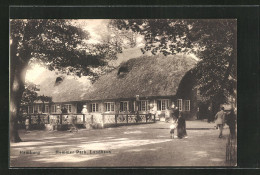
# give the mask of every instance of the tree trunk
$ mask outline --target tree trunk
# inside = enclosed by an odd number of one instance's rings
[[[14,80],[10,82],[12,83],[10,91],[10,118],[9,122],[10,130],[10,135],[9,135],[11,143],[12,142],[20,142],[21,140],[18,133],[18,117],[19,113],[20,105],[21,100],[24,89],[24,83],[21,79],[21,74],[17,74],[17,72],[23,72],[21,71],[15,71]]]
[[[21,140],[18,133],[18,118],[20,106],[21,101],[24,90],[25,77],[26,73],[26,69],[28,62],[23,61],[20,57],[16,55],[17,51],[17,45],[16,40],[13,40],[10,51],[10,79],[10,104],[9,125],[9,136],[10,142],[20,142]]]

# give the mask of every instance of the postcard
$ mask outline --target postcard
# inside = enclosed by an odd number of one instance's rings
[[[19,19],[11,18],[9,22],[10,28],[10,168],[31,167],[138,167],[233,167],[237,165],[237,19],[158,19],[139,18],[89,19]]]

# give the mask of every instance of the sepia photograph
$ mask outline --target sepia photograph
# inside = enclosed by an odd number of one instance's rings
[[[9,58],[10,78],[9,151],[9,168],[28,167],[142,167],[237,167],[237,19],[142,19],[9,19],[9,40],[10,54]]]

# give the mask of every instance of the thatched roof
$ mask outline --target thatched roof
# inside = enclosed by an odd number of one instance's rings
[[[53,98],[53,102],[79,101],[86,100],[100,100],[124,98],[135,98],[137,94],[141,97],[164,96],[175,96],[180,82],[185,73],[195,66],[196,62],[193,58],[186,56],[167,56],[157,55],[155,56],[145,56],[131,59],[121,64],[118,68],[107,74],[100,77],[93,85],[89,85],[89,82],[78,81],[74,79],[69,79],[65,77],[63,81],[58,85],[54,86],[56,78],[48,81],[46,87],[41,84],[41,91],[49,86],[49,93]],[[48,95],[46,91],[44,95]]]
[[[52,101],[55,102],[65,102],[76,101],[80,101],[84,100],[84,95],[90,90],[92,86],[90,82],[87,78],[80,78],[62,75],[55,75],[55,74],[45,77],[44,75],[42,78],[46,79],[40,83],[40,90],[38,94],[52,97]],[[63,81],[57,82],[57,81],[61,76],[62,80]]]
[[[136,94],[141,97],[164,96],[172,96],[176,94],[180,81],[187,71],[191,69],[196,63],[196,61],[189,57],[176,56],[167,56],[157,55],[155,56],[145,56],[128,60],[128,61],[123,63],[116,69],[110,73],[101,77],[94,85],[94,92],[85,97],[86,99],[95,100],[107,99],[126,98],[135,98]],[[123,72],[119,74],[120,70]]]

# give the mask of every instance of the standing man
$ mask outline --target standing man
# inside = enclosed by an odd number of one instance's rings
[[[177,135],[179,139],[182,139],[183,137],[185,138],[189,138],[187,137],[186,126],[186,121],[183,115],[183,112],[182,112],[180,113],[179,114],[179,115],[177,123]]]
[[[170,108],[166,108],[165,113],[165,121],[168,122],[170,121],[170,117],[171,111],[170,113]]]
[[[83,109],[82,109],[81,113],[86,115],[87,113],[88,115],[87,105],[83,105]]]
[[[30,119],[28,115],[25,120],[26,131],[28,131],[30,126]]]
[[[154,121],[156,117],[156,115],[155,117],[156,113],[155,107],[152,103],[150,106],[149,115],[151,121],[154,116]]]
[[[209,106],[207,111],[208,123],[213,122],[214,121],[211,107]]]
[[[57,106],[57,108],[56,113],[61,115],[56,116],[57,118],[56,117],[56,122],[53,127],[53,130],[58,130],[58,127],[60,123],[60,119],[62,114],[62,110],[61,110],[60,106]]]
[[[222,138],[222,134],[225,118],[225,116],[224,107],[221,107],[221,110],[215,115],[216,123],[216,124],[220,131],[219,136],[219,138]]]
[[[58,114],[62,114],[62,110],[61,110],[60,106],[57,106],[56,114],[57,113]]]
[[[175,104],[173,102],[170,109],[171,115],[170,113],[170,117],[173,119],[171,120],[174,120],[174,116],[175,108]]]
[[[65,109],[64,105],[61,110],[62,112],[62,114],[67,114],[68,112],[66,107]]]
[[[201,119],[200,118],[200,109],[201,108],[197,107],[197,120]]]
[[[231,139],[234,139],[236,135],[235,131],[236,129],[236,118],[235,114],[234,109],[231,109],[231,111],[227,116],[226,122],[228,126],[229,126]]]
[[[176,120],[177,118],[178,120],[179,114],[179,110],[177,106],[176,106],[174,110],[173,114]]]

